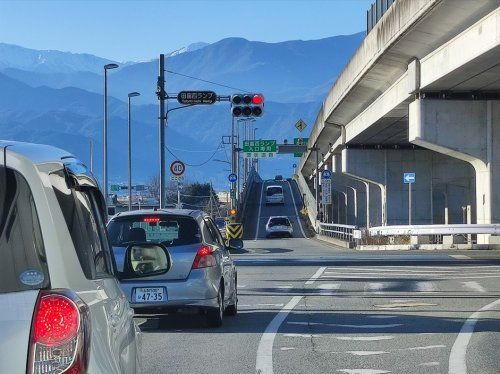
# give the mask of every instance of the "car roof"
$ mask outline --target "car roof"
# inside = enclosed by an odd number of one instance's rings
[[[203,217],[206,216],[206,213],[200,210],[180,209],[144,209],[140,210],[135,210],[123,212],[118,213],[111,218],[111,220],[121,217],[134,216],[140,215],[143,216],[159,214],[165,214],[178,215],[189,216],[195,218]]]
[[[0,140],[0,148],[7,148],[7,152],[20,155],[28,159],[35,164],[39,164],[49,162],[61,162],[62,159],[76,159],[75,156],[70,153],[59,148],[47,145],[14,141],[4,140]]]

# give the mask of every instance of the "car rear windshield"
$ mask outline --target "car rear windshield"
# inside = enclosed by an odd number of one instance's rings
[[[268,187],[266,191],[267,196],[271,196],[277,194],[282,194],[283,192],[282,188],[280,187]]]
[[[112,246],[117,247],[124,247],[134,242],[148,242],[161,243],[167,246],[174,246],[187,245],[201,243],[202,237],[198,223],[191,217],[187,216],[171,215],[153,215],[149,216],[141,215],[136,215],[132,216],[118,217],[109,222],[108,229]]]
[[[45,288],[49,286],[49,275],[39,220],[31,190],[27,182],[21,174],[11,169],[0,165],[0,293],[20,291]]]
[[[272,218],[269,223],[269,226],[290,226],[290,223],[288,219],[286,218]]]

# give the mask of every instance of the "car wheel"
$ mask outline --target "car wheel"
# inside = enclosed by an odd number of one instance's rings
[[[237,286],[237,282],[235,278],[235,287],[231,303],[226,309],[225,312],[226,315],[231,316],[235,316],[237,315],[238,307],[238,303]]]
[[[224,310],[223,305],[223,293],[222,286],[220,286],[219,289],[218,293],[217,298],[218,307],[212,309],[207,312],[207,321],[209,326],[212,327],[218,327],[222,326],[222,322]]]

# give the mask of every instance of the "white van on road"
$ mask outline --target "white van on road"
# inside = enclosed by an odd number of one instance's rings
[[[284,204],[284,195],[282,186],[278,185],[272,185],[266,187],[266,204]]]

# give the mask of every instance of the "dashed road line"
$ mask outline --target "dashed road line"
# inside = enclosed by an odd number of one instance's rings
[[[472,281],[468,281],[466,282],[462,282],[463,286],[477,292],[485,293],[486,291],[478,282]]]
[[[455,259],[467,260],[472,258],[466,255],[449,255],[449,257],[451,257]]]
[[[310,285],[314,283],[323,273],[325,271],[326,267],[320,267],[316,272],[305,284],[306,285]]]

